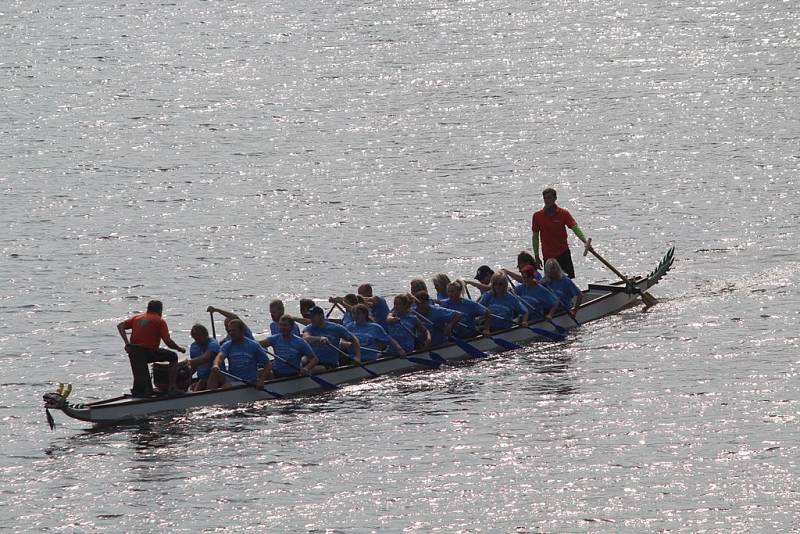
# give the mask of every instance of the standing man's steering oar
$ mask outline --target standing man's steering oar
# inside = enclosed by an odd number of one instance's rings
[[[269,354],[279,361],[298,371],[300,377],[304,376],[310,378],[321,386],[326,389],[338,389],[338,386],[320,377],[314,375],[310,373],[304,375],[302,369],[285,359],[272,352],[267,351]]]
[[[585,256],[590,252],[604,265],[621,279],[630,290],[635,286],[634,282],[625,276],[597,252],[591,245],[591,237],[586,241],[583,255]],[[645,305],[648,308],[658,303],[657,299],[647,292],[639,292]]]
[[[283,395],[269,390],[264,387],[252,382],[245,380],[230,373],[221,369],[217,369],[221,374],[239,382],[241,382],[258,390],[263,391],[271,395],[275,398],[283,398]]]

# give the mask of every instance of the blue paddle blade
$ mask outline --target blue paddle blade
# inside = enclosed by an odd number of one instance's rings
[[[322,386],[323,388],[328,389],[338,389],[338,386],[319,377],[317,377],[313,375],[308,375],[309,379],[310,378]]]
[[[444,357],[443,357],[437,353],[433,352],[429,352],[429,356],[430,356],[432,360],[443,364],[448,362],[447,361]]]
[[[441,363],[436,361],[424,358],[414,357],[406,357],[407,360],[414,363],[428,367],[438,369],[441,365]]]
[[[501,347],[508,350],[514,350],[521,349],[521,346],[513,342],[497,337],[491,337],[492,341]]]
[[[533,327],[528,327],[531,331],[543,337],[545,337],[554,341],[563,341],[567,337],[563,334],[549,331],[541,328]]]
[[[467,354],[472,357],[479,358],[487,357],[489,355],[476,347],[464,341],[457,338],[451,338],[452,341]]]
[[[567,329],[551,320],[547,321],[553,326],[558,333],[563,334],[567,332]]]

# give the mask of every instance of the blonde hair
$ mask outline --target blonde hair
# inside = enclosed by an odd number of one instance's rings
[[[562,279],[564,275],[563,270],[558,262],[556,258],[550,258],[545,262],[544,269],[544,276],[542,281],[546,283],[554,280],[558,280]],[[552,269],[557,272],[557,277],[555,278],[550,277],[549,272]]]
[[[416,298],[412,295],[408,293],[403,293],[395,296],[394,301],[394,306],[409,307],[418,302]]]
[[[497,294],[494,287],[496,282],[501,282],[505,290],[504,292],[508,292],[508,281],[505,274],[502,272],[497,272],[492,275],[490,283],[492,294],[496,296]]]
[[[433,285],[437,292],[445,293],[448,285],[451,281],[448,275],[444,273],[438,273],[432,277],[432,281]]]

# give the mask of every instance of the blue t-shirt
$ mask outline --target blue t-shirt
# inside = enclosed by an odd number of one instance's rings
[[[330,344],[328,345],[314,343],[314,350],[321,363],[328,365],[338,365],[339,361],[339,353],[336,349],[339,345],[342,339],[349,341],[353,339],[353,335],[343,326],[332,322],[326,321],[324,327],[318,328],[311,324],[305,327],[304,332],[314,336],[323,336],[327,338]]]
[[[479,333],[477,327],[475,318],[484,316],[486,312],[486,307],[472,300],[462,298],[457,304],[452,303],[449,299],[445,299],[441,302],[443,307],[462,313],[463,317],[454,330],[455,335],[459,337],[472,337]]]
[[[438,300],[440,303],[448,298],[446,292],[445,293],[437,291],[436,300]]]
[[[276,335],[280,333],[278,322],[272,321],[270,324],[270,335]],[[301,333],[298,325],[296,321],[293,326],[292,333],[297,336],[301,336]]]
[[[538,283],[534,288],[527,284],[517,285],[516,294],[530,305],[535,315],[543,316],[556,304],[557,300],[554,294]]]
[[[361,324],[354,322],[347,327],[351,334],[358,338],[362,351],[362,362],[371,361],[377,359],[379,354],[373,351],[381,350],[380,344],[384,344],[389,343],[390,338],[385,329],[376,323],[365,323]],[[371,350],[362,350],[364,349],[373,349]]]
[[[253,340],[255,339],[253,334],[249,327],[245,326],[245,330],[244,334],[245,338]],[[220,342],[220,346],[221,346],[225,343],[231,340],[229,335],[225,335],[227,336],[221,341]]]
[[[349,310],[343,313],[342,321],[342,325],[346,327],[347,329],[354,321],[352,315]]]
[[[418,336],[416,324],[418,320],[414,314],[410,312],[402,316],[397,316],[401,321],[394,323],[387,323],[386,331],[391,337],[395,339],[405,352],[413,352],[415,347],[415,342]]]
[[[314,353],[309,344],[301,338],[293,335],[288,339],[284,338],[280,333],[266,338],[270,343],[276,355],[289,363],[286,363],[276,358],[273,363],[273,371],[285,375],[296,374],[302,365],[302,356],[313,356]]]
[[[189,354],[191,359],[199,358],[209,350],[215,355],[220,351],[220,345],[214,338],[209,338],[207,343],[201,345],[196,340],[190,345]],[[198,378],[203,379],[207,379],[209,375],[215,356],[212,356],[212,360],[200,366],[196,370]],[[222,370],[227,370],[225,367],[223,362]]]
[[[483,294],[479,302],[488,308],[492,314],[502,318],[492,317],[490,329],[495,330],[509,328],[514,325],[513,320],[514,316],[525,314],[527,311],[522,303],[512,294],[508,293],[502,297],[497,297],[490,291]]]
[[[386,324],[386,319],[390,312],[388,305],[386,301],[383,297],[375,296],[376,301],[371,308],[371,313],[376,323],[380,325],[385,328]]]
[[[266,352],[257,341],[245,338],[240,342],[236,343],[232,341],[228,341],[222,344],[220,351],[226,356],[229,366],[229,372],[233,375],[250,382],[255,382],[257,378],[258,364],[266,365],[269,361]]]
[[[573,305],[574,299],[581,291],[570,278],[564,276],[559,280],[552,280],[545,285],[554,293],[565,307],[570,307]]]
[[[426,319],[421,319],[431,333],[431,346],[434,347],[446,344],[448,340],[444,332],[446,326],[458,312],[448,308],[435,305],[430,305],[430,311],[428,315],[423,315],[420,311],[416,311]]]

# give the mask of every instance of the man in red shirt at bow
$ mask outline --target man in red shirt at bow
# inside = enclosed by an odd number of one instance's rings
[[[144,396],[151,395],[153,391],[148,365],[150,363],[165,361],[169,362],[168,374],[169,378],[168,394],[173,395],[177,393],[176,386],[177,364],[178,358],[176,353],[159,347],[162,341],[169,347],[182,353],[186,352],[185,348],[181,347],[171,339],[168,327],[162,316],[163,306],[161,301],[153,300],[148,303],[146,312],[132,317],[119,323],[117,327],[120,334],[125,343],[125,349],[128,354],[134,379],[132,394],[136,396]],[[127,330],[132,330],[129,341]]]
[[[542,191],[544,208],[534,213],[532,219],[532,245],[535,259],[539,265],[543,264],[539,254],[539,245],[541,240],[542,255],[545,262],[551,258],[555,258],[569,278],[574,278],[575,274],[568,243],[566,228],[570,229],[590,249],[590,244],[569,211],[556,205],[557,194],[554,188],[547,188]]]

